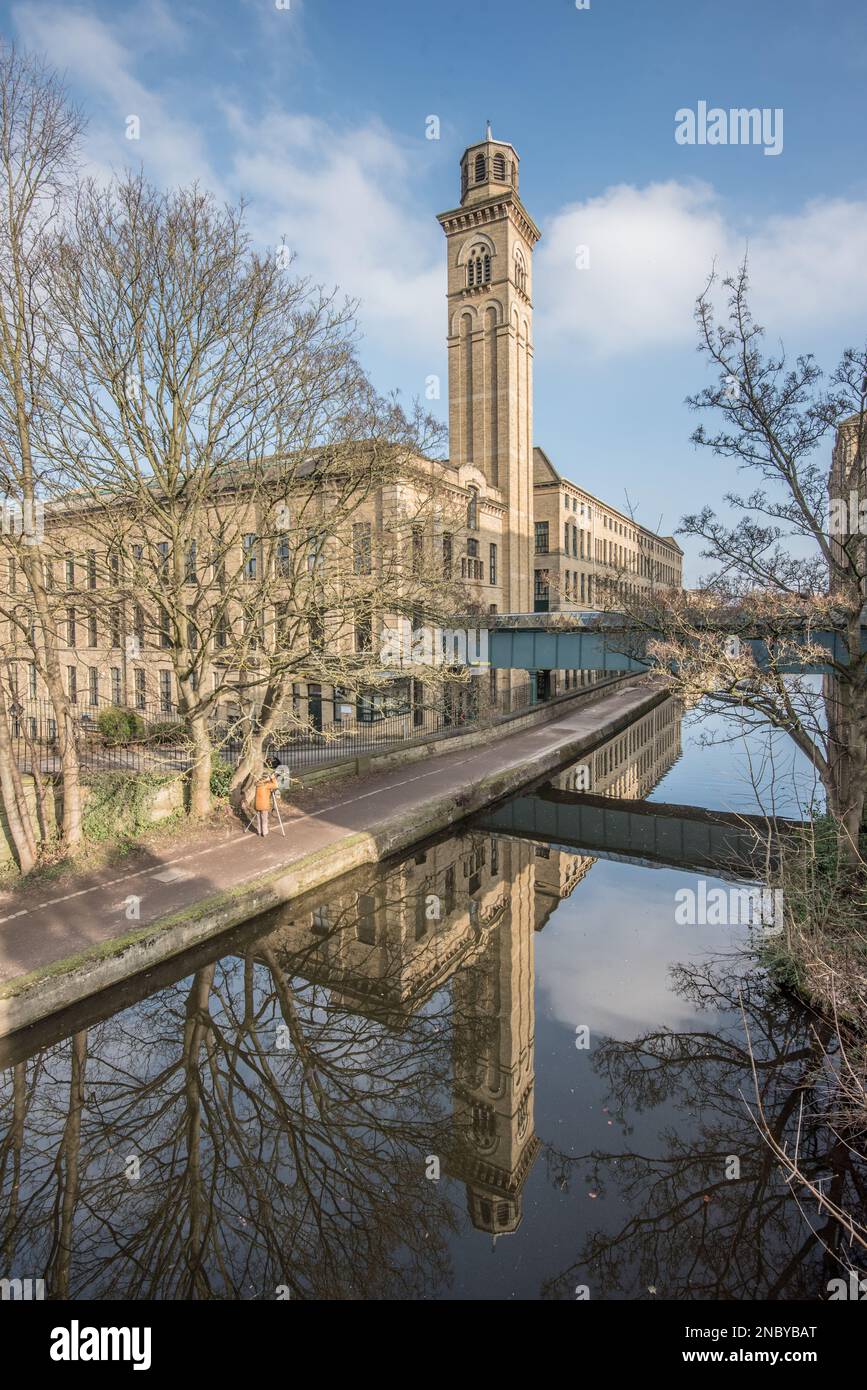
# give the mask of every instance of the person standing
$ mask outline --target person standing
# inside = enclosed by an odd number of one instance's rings
[[[271,773],[260,779],[257,784],[255,795],[255,808],[257,820],[257,833],[262,836],[266,836],[269,832],[270,826],[270,813],[273,795],[278,786],[277,778]]]

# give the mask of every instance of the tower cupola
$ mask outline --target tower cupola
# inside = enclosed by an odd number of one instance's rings
[[[509,188],[517,194],[519,157],[511,144],[494,139],[488,122],[485,139],[467,148],[461,161],[461,206],[469,206],[489,198],[500,196]]]

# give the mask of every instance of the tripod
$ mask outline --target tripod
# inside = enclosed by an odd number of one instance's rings
[[[282,836],[285,838],[285,830],[280,811],[279,804],[276,799],[276,794],[273,790],[271,793],[271,802],[268,813],[269,815],[271,810],[275,811]],[[259,813],[254,810],[247,823],[245,833],[250,830]]]

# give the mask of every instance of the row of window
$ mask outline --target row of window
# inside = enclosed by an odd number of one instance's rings
[[[87,551],[84,563],[84,584],[78,585],[80,564],[70,552],[64,561],[64,580],[66,590],[86,589],[95,591],[99,586],[99,569],[97,551]],[[353,567],[356,574],[370,574],[372,565],[372,538],[370,522],[353,523]],[[242,539],[242,573],[245,580],[256,581],[261,571],[261,539],[257,533],[246,533]],[[289,577],[292,572],[292,553],[289,537],[279,537],[274,546],[273,574],[277,577]],[[321,568],[324,562],[324,537],[318,529],[310,527],[306,542],[308,572]],[[199,583],[201,564],[196,542],[192,541],[186,549],[184,560],[184,581],[188,584]],[[107,579],[113,588],[122,582],[123,572],[120,554],[113,552],[108,555]],[[157,574],[168,579],[170,547],[168,542],[159,542],[154,547],[157,558]],[[221,557],[205,562],[211,567],[214,583],[225,584],[225,559]],[[9,592],[17,593],[20,564],[15,557],[8,560]],[[52,591],[55,587],[54,561],[45,561],[45,586]],[[133,561],[140,564],[144,559],[144,545],[135,543],[131,548]]]
[[[65,688],[70,704],[74,706],[85,704],[95,708],[103,702],[99,668],[92,666],[83,669],[71,664],[66,667]],[[174,676],[170,669],[158,670],[159,711],[170,716],[178,711],[173,698]],[[121,668],[113,667],[109,669],[109,702],[113,705],[123,705],[123,680]],[[146,672],[138,667],[133,673],[134,685],[134,706],[139,712],[147,709],[146,692]],[[31,698],[36,698],[37,686],[36,667],[32,664],[29,668],[29,692]]]
[[[603,529],[607,529],[653,552],[670,558],[672,554],[671,548],[658,540],[654,539],[650,541],[635,528],[626,523],[609,516],[602,512],[602,523]],[[566,511],[579,512],[579,503],[577,497],[566,494],[564,499]],[[581,503],[580,508],[580,514],[589,518],[593,515],[591,505]]]

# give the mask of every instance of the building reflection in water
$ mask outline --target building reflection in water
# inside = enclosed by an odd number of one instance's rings
[[[454,1132],[448,1156],[449,1171],[466,1183],[468,1212],[476,1229],[496,1235],[514,1232],[522,1220],[522,1190],[541,1146],[534,1127],[534,933],[543,929],[557,904],[570,895],[596,862],[593,857],[508,837],[466,834],[429,845],[361,891],[339,895],[282,925],[268,940],[289,969],[295,969],[333,990],[332,998],[348,1009],[370,1013],[396,1030],[442,986],[451,983],[454,1018]],[[680,756],[680,707],[669,699],[552,779],[554,786],[572,790],[586,766],[595,794],[638,799],[646,796]]]

